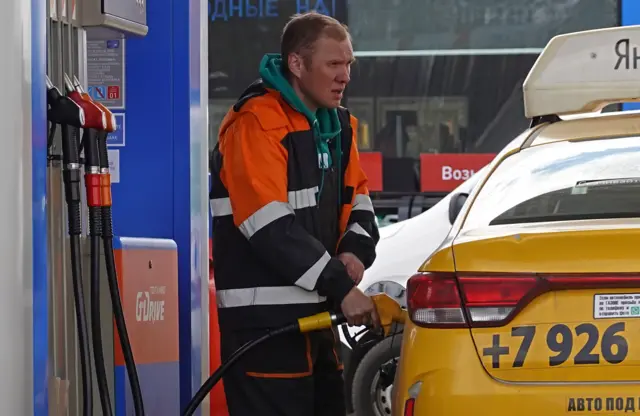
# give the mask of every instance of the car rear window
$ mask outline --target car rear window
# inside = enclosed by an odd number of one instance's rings
[[[640,217],[640,137],[631,137],[559,142],[531,147],[509,157],[500,164],[489,178],[479,193],[464,224],[465,229],[508,224],[591,219]]]

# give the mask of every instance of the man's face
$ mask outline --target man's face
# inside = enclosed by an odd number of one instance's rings
[[[339,107],[346,87],[350,80],[350,73],[351,65],[354,60],[352,46],[349,38],[341,41],[322,35],[316,42],[309,58],[302,65],[299,78],[300,88],[308,100],[316,107],[335,108]]]

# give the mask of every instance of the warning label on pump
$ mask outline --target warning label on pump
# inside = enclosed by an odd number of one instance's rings
[[[620,294],[596,294],[594,297],[594,319],[619,318],[640,318],[640,294],[630,293],[622,293]]]
[[[113,40],[87,40],[87,67],[88,91],[92,98],[110,109],[124,109],[125,57],[125,42],[122,38]]]

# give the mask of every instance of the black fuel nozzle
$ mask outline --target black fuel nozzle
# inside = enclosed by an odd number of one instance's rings
[[[60,93],[60,92],[51,82],[47,75],[46,77],[47,93],[47,103],[48,107],[47,118],[53,124],[65,125],[77,128],[83,127],[85,123],[85,114],[82,108],[72,100]]]
[[[47,75],[46,77],[47,89],[47,98],[48,110],[47,115],[48,121],[55,125],[60,125],[62,130],[62,143],[63,163],[64,167],[79,163],[79,152],[78,148],[77,137],[74,138],[74,129],[84,127],[85,121],[85,112],[78,104],[68,97],[64,96],[51,82]]]
[[[47,118],[51,125],[49,132],[47,141],[48,149],[53,145],[53,141],[57,125],[65,126],[64,129],[68,134],[69,125],[73,128],[78,128],[84,125],[85,121],[85,115],[83,110],[75,103],[70,99],[61,94],[57,87],[54,86],[49,77],[45,75],[47,90]]]
[[[85,111],[72,99],[61,94],[46,76],[48,109],[48,121],[61,126],[62,138],[62,157],[63,179],[65,190],[65,198],[67,203],[69,215],[69,235],[73,236],[82,234],[80,208],[81,201],[80,188],[80,164],[78,130],[86,125]]]

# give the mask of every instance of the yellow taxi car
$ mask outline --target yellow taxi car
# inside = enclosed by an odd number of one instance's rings
[[[640,66],[635,67],[640,43],[640,26],[596,30],[553,37],[536,62],[524,83],[525,112],[532,126],[502,151],[489,166],[490,173],[478,184],[459,213],[448,237],[407,284],[407,304],[410,321],[405,324],[402,349],[394,385],[394,416],[412,416],[596,415],[640,414],[640,112],[600,111],[610,104],[640,99]]]

